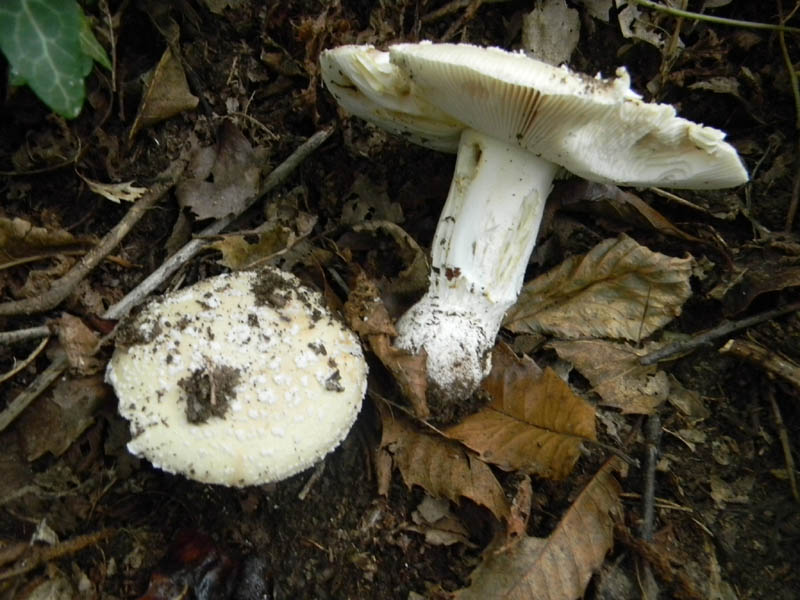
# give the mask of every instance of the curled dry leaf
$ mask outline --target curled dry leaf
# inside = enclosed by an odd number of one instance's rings
[[[481,458],[506,470],[517,470],[560,481],[569,474],[578,458],[582,441],[596,439],[594,409],[589,403],[573,394],[568,385],[550,368],[542,373],[527,356],[510,367],[511,374],[507,374],[503,359],[493,361],[492,371],[482,385],[493,400],[488,407],[468,417],[459,424],[446,430],[448,436],[458,440],[477,452]]]
[[[367,343],[372,351],[392,374],[404,395],[411,405],[416,416],[423,419],[430,415],[426,400],[427,385],[426,366],[426,357],[425,353],[413,355],[392,346],[390,339],[397,334],[387,310],[381,301],[377,286],[360,270],[356,277],[352,290],[344,307],[344,311],[348,325]]]
[[[579,495],[548,538],[525,537],[517,544],[503,551],[493,542],[484,552],[484,560],[473,572],[470,586],[457,592],[454,597],[458,600],[574,600],[582,596],[593,572],[600,567],[608,550],[612,548],[614,523],[621,516],[620,487],[612,472],[619,469],[618,459],[614,458],[605,464]]]
[[[506,314],[504,326],[516,333],[546,333],[565,338],[590,337],[610,337],[638,341],[650,335],[680,314],[682,305],[691,295],[689,280],[692,270],[693,258],[675,258],[651,251],[627,236],[622,235],[617,238],[603,241],[585,255],[571,257],[552,270],[538,277],[524,286],[515,305]]]
[[[444,497],[458,503],[462,496],[489,509],[498,519],[509,517],[509,505],[502,488],[488,465],[456,443],[441,437],[418,432],[409,420],[391,413],[387,410],[381,410],[383,435],[380,446],[391,454],[394,467],[400,471],[406,486],[419,485],[434,497]]]
[[[129,139],[132,140],[140,130],[176,115],[186,110],[192,110],[197,106],[199,99],[191,93],[181,62],[174,57],[168,46],[158,64],[152,72],[145,86],[145,90],[139,105],[138,112],[129,134]]]
[[[550,345],[560,357],[572,363],[579,372],[590,381],[594,391],[602,398],[602,404],[615,407],[626,413],[650,414],[667,399],[670,393],[671,384],[667,374],[655,365],[643,366],[639,362],[640,357],[653,350],[654,346],[650,345],[642,349],[636,349],[626,344],[619,344],[601,340],[586,340],[584,341],[554,341]]]

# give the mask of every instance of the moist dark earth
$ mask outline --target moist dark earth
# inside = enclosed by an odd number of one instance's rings
[[[150,186],[189,146],[212,146],[222,121],[233,122],[252,146],[264,148],[267,174],[316,131],[335,125],[333,134],[282,183],[228,229],[249,232],[282,211],[314,217],[298,252],[277,252],[267,259],[323,291],[333,310],[340,310],[357,269],[378,283],[393,318],[416,299],[393,285],[409,263],[397,237],[353,226],[401,211],[400,227],[423,248],[428,248],[452,175],[454,157],[404,143],[340,112],[321,84],[317,63],[320,50],[348,43],[387,44],[424,39],[520,48],[522,24],[532,2],[348,1],[262,3],[242,0],[214,15],[205,3],[186,0],[166,7],[142,1],[108,3],[114,34],[109,37],[104,4],[86,3],[102,44],[115,52],[115,92],[108,73],[97,68],[87,80],[88,101],[76,121],[58,119],[26,89],[6,90],[0,123],[0,216],[95,241],[106,235],[131,209],[92,193],[76,173],[93,180]],[[503,526],[484,508],[464,499],[450,507],[466,534],[451,546],[427,537],[416,515],[426,493],[394,473],[385,495],[379,494],[380,397],[406,405],[389,372],[370,354],[370,394],[350,435],[319,467],[274,484],[240,490],[204,485],[162,472],[126,452],[127,424],[117,414],[113,392],[102,383],[102,369],[114,348],[111,341],[100,349],[93,374],[69,372],[64,391],[42,395],[0,434],[0,592],[3,598],[445,598],[466,585],[486,546]],[[569,2],[580,13],[580,39],[569,65],[578,72],[611,74],[627,66],[634,88],[648,100],[674,104],[681,116],[724,130],[747,166],[753,181],[742,188],[715,192],[679,192],[679,200],[650,190],[631,190],[692,239],[669,234],[617,204],[570,197],[546,215],[527,279],[622,232],[648,248],[677,258],[690,254],[705,267],[692,279],[693,295],[659,338],[701,332],[728,319],[741,319],[797,302],[800,271],[798,220],[797,87],[786,66],[800,60],[797,34],[703,22],[654,14],[667,48],[623,37],[613,8],[608,23],[591,17],[581,3]],[[622,533],[639,531],[646,447],[641,415],[615,415],[597,427],[604,446],[588,446],[569,478],[557,483],[535,478],[528,534],[546,537],[613,449],[635,460],[620,477],[624,514],[612,552],[586,589],[584,598],[640,598],[648,560],[662,598],[695,598],[709,581],[719,598],[800,598],[800,505],[790,489],[784,446],[796,451],[800,433],[800,386],[762,366],[717,351],[730,335],[665,361],[665,371],[699,396],[708,413],[692,420],[667,402],[658,409],[662,427],[655,487],[657,556]],[[39,326],[70,312],[101,337],[113,327],[99,317],[203,226],[170,192],[150,211],[107,258],[56,309],[0,317],[0,331]],[[156,65],[167,46],[166,31],[175,33],[197,106],[129,135],[143,91],[142,75]],[[0,281],[3,302],[41,294],[81,257],[79,248],[4,263]],[[800,362],[800,317],[796,311],[763,321],[738,334],[796,365]],[[705,12],[728,19],[777,24],[783,15],[800,27],[791,3],[732,1]],[[28,387],[63,349],[53,340],[46,350],[1,385],[4,407]],[[207,250],[187,263],[158,289],[163,292],[223,271],[218,250]],[[544,366],[560,363],[546,343],[502,332],[500,338]],[[3,373],[36,350],[38,338],[0,347]],[[573,371],[569,383],[590,401],[598,401],[588,381]],[[73,423],[60,418],[66,399],[85,405]],[[510,497],[517,475],[496,471]],[[690,0],[687,9],[700,12],[703,2]],[[676,31],[682,43],[669,47]]]

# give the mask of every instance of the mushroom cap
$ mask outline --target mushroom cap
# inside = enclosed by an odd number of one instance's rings
[[[677,117],[673,106],[645,102],[630,87],[630,79],[624,68],[618,69],[616,79],[594,78],[538,61],[521,54],[463,44],[438,44],[426,43],[392,45],[387,52],[380,52],[369,46],[346,46],[324,52],[321,59],[323,78],[334,96],[347,110],[418,143],[442,150],[455,151],[458,146],[452,143],[453,121],[483,134],[512,143],[589,180],[639,186],[653,185],[699,189],[710,189],[734,186],[747,182],[748,175],[735,149],[724,141],[724,132]],[[436,130],[431,119],[444,128]]]
[[[203,482],[235,486],[255,485],[284,479],[318,462],[344,439],[359,412],[366,387],[367,368],[358,339],[323,307],[320,295],[304,286],[292,275],[273,268],[216,276],[154,300],[121,326],[106,376],[119,397],[119,412],[130,421],[132,436],[128,450],[149,460],[158,468]]]

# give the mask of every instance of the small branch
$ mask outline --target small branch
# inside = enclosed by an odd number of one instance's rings
[[[649,0],[628,0],[628,2],[637,5],[676,17],[685,18],[717,24],[736,27],[753,29],[779,31],[794,33],[800,33],[800,28],[781,25],[732,19],[682,10],[655,3]]]
[[[49,335],[44,338],[30,354],[26,359],[14,365],[12,369],[4,374],[0,375],[0,384],[6,381],[28,366],[45,348],[49,340]]]
[[[12,331],[0,332],[0,345],[10,345],[18,342],[45,337],[50,335],[50,329],[46,326],[35,327],[22,329]]]
[[[760,323],[800,310],[800,302],[797,302],[737,321],[725,321],[718,326],[704,333],[698,334],[690,338],[669,344],[640,358],[639,363],[646,366],[653,364],[679,354],[687,353],[700,347],[710,345],[720,338],[729,336],[733,333]]]
[[[760,366],[765,370],[781,377],[793,384],[800,391],[800,366],[780,356],[758,344],[742,340],[731,339],[720,349],[720,353],[731,354]]]
[[[104,236],[100,243],[85,254],[68,272],[41,295],[16,301],[11,301],[0,304],[0,316],[6,316],[44,312],[53,309],[69,296],[80,282],[107,256],[115,249],[133,227],[174,185],[185,169],[186,160],[181,158],[172,162],[170,166],[158,176],[157,182],[128,211],[121,221],[108,233]]]
[[[654,529],[655,485],[655,473],[660,451],[659,447],[661,435],[661,422],[657,414],[653,414],[648,417],[645,427],[646,445],[644,490],[642,497],[643,519],[640,531],[641,538],[646,541],[652,541]]]
[[[774,390],[774,386],[771,384],[767,386],[767,393],[771,406],[776,426],[783,450],[789,484],[794,498],[796,502],[800,503],[800,490],[799,492],[795,471],[795,465],[788,433],[785,425],[778,405],[775,398]]]
[[[187,243],[178,251],[164,261],[160,267],[154,271],[122,299],[105,313],[104,318],[111,319],[119,319],[144,298],[157,288],[179,268],[200,252],[208,247],[211,243],[204,238],[218,234],[232,223],[240,215],[236,214],[219,220],[202,230],[198,236]],[[317,132],[300,146],[282,163],[271,172],[262,183],[258,195],[242,209],[242,213],[273,189],[285,181],[290,174],[333,133],[334,129],[331,127]]]

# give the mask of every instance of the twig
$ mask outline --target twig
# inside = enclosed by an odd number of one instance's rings
[[[648,417],[645,427],[646,445],[644,492],[642,497],[643,519],[640,531],[641,538],[646,541],[652,541],[654,526],[655,488],[655,474],[658,458],[660,452],[659,447],[662,430],[660,419],[657,414],[653,414]]]
[[[0,572],[0,581],[26,573],[45,563],[74,554],[90,546],[98,543],[110,537],[115,533],[115,529],[104,529],[99,532],[78,536],[52,546],[27,545],[27,552],[23,553],[14,566]]]
[[[66,354],[61,354],[42,372],[35,379],[28,387],[17,395],[0,414],[0,433],[21,414],[29,404],[41,394],[60,376],[67,366]]]
[[[782,54],[791,86],[795,107],[795,126],[796,132],[800,133],[800,87],[796,70],[789,54],[784,31],[778,31],[778,38]],[[784,229],[786,233],[791,232],[800,202],[800,166],[795,165],[795,168],[790,205],[787,212]],[[787,21],[789,17],[784,18],[782,0],[777,0],[777,5],[780,21],[782,25]],[[798,154],[795,155],[800,155],[800,140],[798,140],[796,147]]]
[[[204,240],[191,240],[116,304],[112,305],[102,316],[106,319],[118,319],[123,317],[137,304],[182,265],[208,244]],[[2,431],[67,368],[67,360],[64,353],[55,359],[27,388],[16,397],[0,415],[0,431]],[[258,197],[262,196],[283,182],[295,168],[329,137],[333,131],[332,127],[318,132],[306,141],[267,177],[260,188]],[[231,216],[204,229],[202,234],[209,235],[218,233],[234,220],[237,216]]]
[[[452,1],[433,11],[422,16],[420,20],[424,25],[444,18],[457,11],[470,5],[473,0],[452,0]],[[510,0],[483,0],[483,4],[506,2]]]
[[[41,295],[16,301],[11,301],[0,304],[0,316],[5,316],[43,312],[54,308],[70,295],[83,278],[97,266],[122,240],[149,209],[153,207],[176,182],[184,170],[187,163],[183,157],[173,161],[170,166],[158,176],[157,181],[128,211],[121,221],[108,233],[104,236],[100,243],[85,254],[68,272]]]
[[[18,342],[45,337],[50,335],[50,329],[46,326],[38,326],[36,327],[28,328],[4,332],[0,332],[0,345],[10,345]]]
[[[737,321],[725,321],[718,326],[701,334],[696,335],[688,339],[671,343],[640,358],[638,363],[647,366],[676,355],[692,351],[702,346],[710,345],[719,338],[726,337],[733,333],[771,319],[779,317],[800,310],[800,302],[797,302]]]
[[[49,335],[44,338],[25,360],[19,362],[8,372],[0,376],[0,384],[11,378],[26,367],[43,351],[49,340]]]
[[[782,377],[791,383],[800,390],[800,366],[753,342],[743,340],[731,339],[719,351],[723,353],[730,354],[757,364],[769,372]]]
[[[800,503],[800,492],[798,488],[795,472],[795,464],[787,430],[777,403],[775,397],[773,385],[767,385],[767,393],[771,406],[776,426],[783,451],[789,483],[794,498],[796,502]]]
[[[210,244],[204,237],[217,235],[234,221],[239,215],[232,215],[214,222],[200,232],[199,237],[191,240],[169,258],[118,303],[109,308],[103,318],[118,319],[125,315],[134,306],[158,287],[178,269]],[[271,172],[262,183],[257,196],[243,208],[242,212],[251,206],[260,198],[279,185],[314,151],[329,138],[333,131],[332,127],[318,131],[299,147],[282,163]]]
[[[754,29],[780,31],[794,33],[800,33],[800,28],[787,26],[725,18],[672,8],[665,5],[658,4],[649,0],[627,0],[631,3],[676,17],[686,18],[695,20],[736,27]]]

